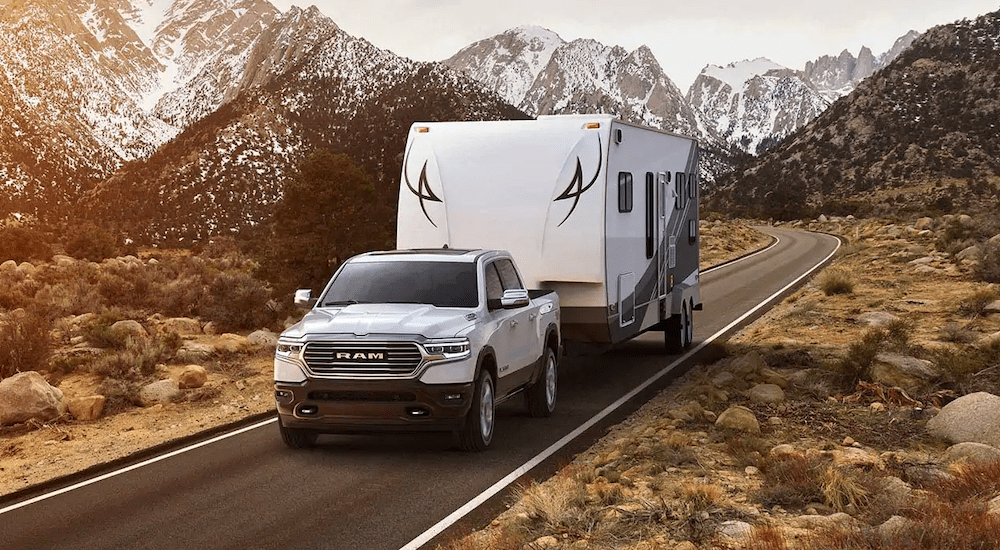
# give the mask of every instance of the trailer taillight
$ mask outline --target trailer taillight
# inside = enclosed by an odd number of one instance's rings
[[[429,127],[416,127],[416,129],[415,129],[417,133],[428,133],[430,129]]]
[[[601,124],[596,122],[593,122],[585,124],[585,129],[599,129],[601,126]]]

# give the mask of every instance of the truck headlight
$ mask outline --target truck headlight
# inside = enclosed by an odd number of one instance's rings
[[[299,359],[303,348],[303,344],[299,343],[282,342],[280,340],[276,347],[275,356],[284,359]]]
[[[468,339],[449,339],[447,340],[434,340],[426,342],[423,346],[427,356],[426,360],[433,361],[463,359],[470,355],[470,344]]]

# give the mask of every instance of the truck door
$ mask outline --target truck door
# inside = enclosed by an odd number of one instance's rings
[[[484,273],[487,298],[487,303],[490,308],[490,327],[492,334],[490,341],[496,357],[498,374],[497,387],[497,395],[501,397],[516,387],[515,380],[521,367],[518,347],[521,345],[523,331],[528,330],[527,318],[522,319],[520,313],[530,308],[512,309],[503,309],[498,306],[504,289],[497,261],[486,264]]]
[[[532,374],[530,367],[541,353],[540,340],[536,330],[538,321],[536,315],[538,311],[531,305],[511,310],[511,311],[512,363],[509,375],[512,389],[529,381]],[[510,259],[498,259],[494,263],[500,276],[502,286],[504,290],[523,289],[524,285]]]

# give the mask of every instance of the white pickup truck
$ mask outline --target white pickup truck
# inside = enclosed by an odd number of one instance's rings
[[[461,447],[469,451],[483,451],[492,443],[496,405],[521,393],[532,416],[549,417],[555,408],[558,363],[561,349],[559,298],[553,291],[527,290],[509,253],[495,250],[462,250],[446,248],[365,253],[347,260],[315,301],[308,289],[296,292],[296,304],[313,307],[300,322],[281,333],[274,361],[275,394],[281,437],[290,448],[312,446],[320,433],[360,433],[384,431],[451,431],[458,434]]]

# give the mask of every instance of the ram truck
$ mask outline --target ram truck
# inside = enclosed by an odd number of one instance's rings
[[[511,255],[500,250],[462,250],[445,248],[364,253],[344,262],[315,301],[307,288],[296,292],[296,304],[311,308],[300,322],[285,330],[278,340],[274,362],[275,395],[281,438],[291,448],[311,447],[322,433],[362,433],[402,431],[448,431],[456,433],[463,450],[481,451],[489,447],[494,435],[496,405],[522,394],[531,416],[548,417],[554,412],[561,345],[559,297],[552,291],[526,289]]]

